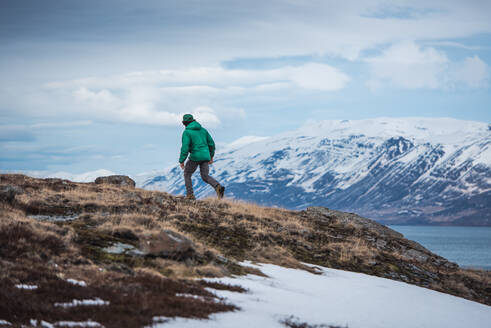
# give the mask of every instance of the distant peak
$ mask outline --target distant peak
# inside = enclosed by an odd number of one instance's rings
[[[269,139],[269,137],[257,136],[244,136],[226,145],[226,148],[231,149],[236,149],[248,144],[250,144],[256,142],[263,141]]]

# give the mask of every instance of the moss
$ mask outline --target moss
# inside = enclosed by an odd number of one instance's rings
[[[179,227],[183,230],[192,234],[199,239],[210,245],[211,245],[220,249],[224,255],[233,257],[239,259],[243,259],[246,253],[246,251],[252,248],[252,236],[246,228],[242,225],[231,226],[217,225],[213,223],[209,224],[202,224],[190,222],[180,222]]]
[[[94,262],[99,264],[104,263],[104,264],[119,263],[133,267],[145,264],[145,259],[140,257],[131,256],[123,254],[116,254],[105,252],[103,249],[112,245],[118,242],[132,245],[137,247],[137,241],[132,236],[129,238],[122,238],[126,235],[119,235],[115,236],[108,233],[100,231],[94,228],[94,221],[89,219],[84,220],[78,220],[65,224],[72,227],[76,234],[74,242],[80,248],[81,254]]]
[[[171,277],[176,275],[175,274],[174,270],[173,270],[169,268],[164,268],[156,270],[163,275],[167,277]]]
[[[393,264],[390,264],[389,262],[388,266],[387,266],[389,271],[399,272],[400,270],[401,269],[397,266]]]

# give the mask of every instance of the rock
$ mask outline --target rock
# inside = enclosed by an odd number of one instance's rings
[[[375,244],[378,249],[384,249],[387,244],[387,242],[385,240],[381,239],[377,239]]]
[[[226,264],[230,261],[225,257],[220,255],[217,255],[216,258],[218,262]]]
[[[134,256],[141,256],[146,255],[141,251],[132,245],[123,243],[117,242],[108,247],[102,249],[104,252],[112,254],[122,254]]]
[[[111,175],[113,176],[98,177],[95,181],[96,184],[108,184],[122,186],[128,186],[134,188],[135,186],[135,181],[128,177],[129,176],[121,175]]]
[[[181,261],[185,260],[194,256],[195,252],[192,242],[185,237],[173,231],[166,230],[158,235],[148,235],[140,236],[140,249],[146,254],[144,255],[167,258]]]
[[[410,250],[405,251],[402,255],[410,259],[416,260],[416,261],[421,263],[425,262],[428,258],[429,256],[417,250],[413,249],[408,249]]]
[[[459,267],[456,263],[448,261],[448,262],[445,263],[444,266],[445,267],[448,269],[455,270],[459,268]]]
[[[12,185],[3,185],[1,186],[0,187],[0,201],[8,202],[10,203],[14,201],[16,195],[23,194],[24,190],[20,187]]]
[[[374,232],[384,237],[396,238],[398,239],[403,237],[403,235],[396,231],[391,229],[384,225],[378,223],[373,220],[368,219],[364,218],[352,213],[349,213],[332,210],[325,207],[308,207],[306,211],[308,214],[312,214],[318,218],[322,220],[330,223],[335,221],[339,222],[343,224],[350,224],[360,229],[364,228]]]
[[[137,192],[128,192],[124,194],[124,196],[128,201],[141,202],[142,200],[142,199]]]
[[[407,267],[412,272],[415,274],[417,274],[421,278],[425,278],[429,279],[436,280],[438,279],[438,275],[427,270],[421,268],[413,264],[408,264]]]

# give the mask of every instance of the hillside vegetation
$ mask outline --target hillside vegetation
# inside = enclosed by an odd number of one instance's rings
[[[165,193],[112,184],[78,183],[57,179],[36,179],[21,175],[0,175],[0,305],[0,318],[15,324],[27,324],[32,318],[49,322],[94,320],[108,327],[131,327],[148,325],[158,316],[206,318],[212,313],[237,310],[236,306],[218,299],[209,288],[245,292],[239,287],[206,282],[198,278],[262,273],[239,264],[246,260],[303,269],[316,273],[315,269],[305,263],[364,273],[406,282],[491,305],[490,272],[463,269],[388,228],[373,221],[351,214],[319,207],[298,211],[262,207],[237,201],[208,199],[193,201]],[[91,300],[101,306],[71,306],[74,300]]]

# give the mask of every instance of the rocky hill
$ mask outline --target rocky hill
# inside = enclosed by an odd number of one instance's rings
[[[209,199],[193,201],[161,192],[134,188],[131,179],[124,177],[98,179],[96,183],[77,183],[59,179],[36,179],[21,175],[0,175],[0,314],[0,318],[16,325],[32,325],[32,320],[51,322],[75,321],[88,322],[89,318],[108,327],[136,327],[148,325],[158,316],[204,318],[213,313],[238,309],[236,305],[227,303],[215,296],[210,289],[225,289],[240,293],[243,289],[237,286],[206,282],[198,278],[263,273],[240,264],[246,260],[303,269],[316,273],[315,267],[306,263],[368,274],[409,283],[491,305],[490,272],[463,269],[377,222],[349,213],[341,212],[322,207],[313,207],[298,211],[270,208],[228,200]]]
[[[268,206],[276,206],[293,209],[304,209],[310,206],[322,206],[355,213],[388,224],[491,225],[491,130],[488,124],[444,118],[437,119],[421,118],[380,118],[368,120],[312,122],[297,130],[267,138],[257,138],[245,137],[217,153],[212,174],[226,185],[228,194],[236,198]],[[161,173],[148,176],[139,184],[146,189],[166,191],[175,194],[185,193],[181,170],[176,166]],[[211,191],[201,181],[196,180],[197,195],[206,196]]]

